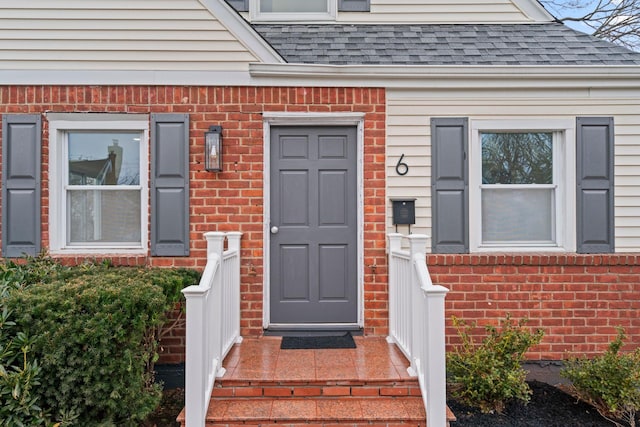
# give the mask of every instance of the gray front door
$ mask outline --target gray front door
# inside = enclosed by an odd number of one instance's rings
[[[357,150],[356,127],[313,127],[283,126],[271,128],[271,174],[270,193],[271,197],[270,252],[270,301],[271,323],[283,325],[357,323]]]

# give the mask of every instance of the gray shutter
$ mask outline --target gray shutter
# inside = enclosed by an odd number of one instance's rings
[[[431,118],[432,190],[432,245],[434,253],[467,253],[469,249],[469,239],[468,226],[469,222],[468,201],[468,164],[467,160],[468,142],[468,118]]]
[[[249,0],[226,0],[228,4],[232,6],[236,11],[241,12],[248,12],[249,10]]]
[[[151,256],[189,256],[189,114],[152,114],[151,119],[151,229]]]
[[[614,122],[612,117],[578,117],[577,122],[577,249],[579,253],[609,253],[615,251],[614,238]]]
[[[339,0],[338,6],[338,10],[342,12],[366,12],[370,11],[370,0]]]
[[[2,122],[2,243],[3,257],[19,257],[25,255],[36,256],[40,251],[41,240],[40,236],[41,226],[41,115],[4,115]]]

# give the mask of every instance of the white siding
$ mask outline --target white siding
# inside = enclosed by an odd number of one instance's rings
[[[431,194],[430,117],[469,117],[470,121],[477,120],[522,119],[567,119],[575,120],[575,116],[613,116],[615,121],[615,231],[617,252],[640,252],[640,91],[636,89],[625,91],[570,90],[558,91],[511,91],[498,89],[490,91],[481,90],[419,91],[390,90],[387,95],[388,108],[387,113],[387,192],[388,198],[416,197],[416,224],[411,231],[431,235]],[[406,176],[397,176],[395,166],[401,154],[405,154],[404,162],[411,168]],[[392,232],[391,219],[391,207],[388,203],[388,231]]]
[[[249,62],[256,62],[256,56],[240,42],[197,0],[26,0],[22,1],[0,0],[0,69],[65,70],[159,70],[216,71],[247,70]]]
[[[536,19],[529,15],[512,0],[471,0],[457,1],[435,0],[371,0],[371,13],[342,13],[338,15],[337,21],[391,23],[514,23],[531,22]]]

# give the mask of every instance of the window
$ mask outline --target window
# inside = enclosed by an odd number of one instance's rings
[[[336,0],[307,0],[303,1],[297,0],[251,0],[251,4],[252,20],[282,21],[293,20],[335,20],[336,14]]]
[[[147,157],[148,121],[88,121],[94,115],[66,115],[65,118],[85,118],[85,120],[61,121],[51,120],[51,208],[50,232],[52,250],[90,252],[143,251],[147,241]]]
[[[481,192],[482,214],[482,243],[523,243],[527,242],[549,244],[555,243],[555,191],[558,186],[554,183],[553,162],[553,132],[491,133],[481,132],[480,136],[482,160],[482,177]]]
[[[477,250],[521,249],[525,250],[574,249],[575,234],[569,218],[575,210],[575,196],[567,190],[573,187],[575,171],[573,150],[566,143],[568,133],[573,133],[571,124],[557,122],[553,125],[526,121],[522,123],[506,122],[473,122],[470,164],[471,179],[470,196],[472,214],[470,225],[471,248]]]
[[[260,0],[259,3],[260,13],[329,13],[329,6],[327,0],[307,0],[303,1],[295,0]]]

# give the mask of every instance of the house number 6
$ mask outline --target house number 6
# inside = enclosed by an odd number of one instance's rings
[[[401,176],[403,176],[407,174],[409,170],[409,166],[405,163],[403,161],[404,157],[404,153],[403,153],[398,161],[396,165],[396,173]]]

